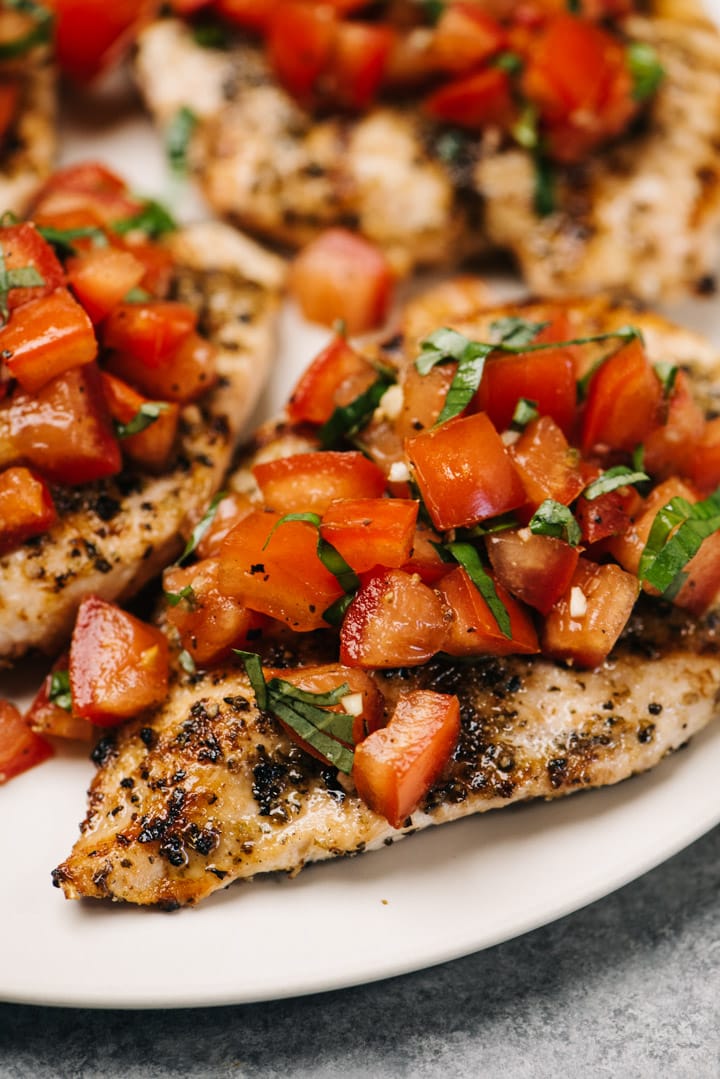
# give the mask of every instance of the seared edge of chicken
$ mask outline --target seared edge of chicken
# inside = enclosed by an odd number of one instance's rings
[[[484,658],[472,663],[436,660],[418,668],[381,672],[376,677],[391,710],[398,693],[420,687],[459,694],[463,732],[449,765],[417,811],[397,831],[369,809],[353,791],[352,783],[308,756],[284,735],[273,716],[258,711],[244,672],[228,666],[190,677],[178,670],[166,704],[102,738],[93,755],[99,768],[89,791],[89,812],[72,853],[55,872],[55,882],[69,898],[96,897],[169,907],[194,903],[232,880],[279,869],[294,874],[307,863],[376,847],[422,827],[538,797],[553,798],[591,787],[612,784],[650,768],[710,722],[717,713],[720,684],[718,612],[697,623],[680,610],[643,600],[610,658],[596,671],[580,671],[536,657]],[[634,323],[641,326],[654,360],[672,358],[695,369],[701,395],[710,408],[720,385],[718,352],[697,336],[654,316],[600,300],[578,302],[570,308],[571,328],[599,331]],[[405,313],[406,363],[415,355],[415,335],[423,333],[431,316],[480,337],[491,320],[506,312],[533,316],[533,304],[488,309],[488,291],[470,281],[443,285],[408,305]],[[251,462],[309,448],[297,434],[286,432],[282,420],[262,428],[229,483],[241,490],[252,486]],[[317,633],[276,643],[264,658],[274,668],[334,660],[331,641]]]
[[[90,592],[111,600],[128,598],[177,556],[187,536],[222,483],[241,429],[267,380],[274,350],[275,321],[285,274],[285,264],[225,224],[201,223],[184,228],[170,240],[177,262],[172,293],[200,310],[199,327],[219,347],[219,383],[204,399],[183,409],[178,453],[166,472],[154,476],[131,468],[105,481],[54,492],[60,518],[48,533],[0,557],[0,657],[12,660],[33,647],[51,653],[68,637],[77,606]]]
[[[57,75],[47,48],[37,47],[21,58],[7,62],[1,66],[0,73],[20,82],[20,100],[17,117],[12,125],[5,144],[0,150],[0,213],[12,211],[22,215],[40,182],[48,176],[55,162],[57,146],[56,121],[56,91]]]

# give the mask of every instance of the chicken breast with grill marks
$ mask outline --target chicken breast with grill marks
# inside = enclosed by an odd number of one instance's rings
[[[459,742],[443,774],[402,828],[394,829],[359,799],[350,781],[308,755],[285,736],[272,715],[258,710],[244,671],[231,665],[191,676],[178,669],[166,704],[102,738],[94,753],[99,767],[90,789],[88,814],[72,852],[53,877],[68,898],[93,897],[168,907],[194,903],[233,880],[279,869],[293,874],[309,862],[373,848],[420,828],[534,798],[552,798],[616,782],[653,767],[716,717],[720,693],[719,626],[717,611],[697,622],[678,609],[642,599],[611,656],[595,671],[582,671],[539,657],[483,657],[471,663],[437,659],[417,668],[374,673],[390,712],[399,693],[421,687],[459,695],[462,727]],[[661,319],[597,300],[570,308],[571,330],[600,331],[635,323],[641,325],[653,360],[672,358],[695,368],[700,396],[712,408],[720,382],[720,364],[715,348]],[[479,308],[487,308],[488,292],[467,282],[413,302],[405,314],[406,363],[416,354],[416,335],[427,331],[423,319],[439,318],[481,338],[491,319],[515,312],[534,318],[533,305],[470,312],[474,296]],[[265,661],[274,668],[335,661],[334,641],[320,632],[266,645]],[[239,490],[249,490],[251,462],[306,448],[296,434],[287,434],[281,422],[263,428],[231,483]]]
[[[549,296],[612,291],[653,300],[688,290],[710,290],[717,265],[720,224],[720,34],[706,22],[633,15],[622,25],[629,38],[653,45],[666,74],[645,118],[617,142],[596,152],[583,167],[556,168],[555,211],[542,219],[534,210],[535,170],[529,153],[500,143],[496,132],[465,136],[431,125],[413,107],[377,107],[361,117],[311,118],[277,85],[257,47],[241,43],[225,52],[202,48],[178,20],[160,20],[141,35],[135,70],[145,101],[162,127],[186,104],[200,119],[192,152],[193,165],[210,203],[220,212],[257,233],[299,246],[330,225],[345,224],[359,229],[387,252],[397,272],[404,273],[416,266],[454,264],[465,257],[499,249],[513,255],[533,293]]]
[[[53,653],[69,635],[78,605],[90,592],[112,600],[128,598],[173,560],[225,475],[242,426],[254,406],[269,374],[274,348],[274,325],[285,273],[284,263],[224,224],[208,223],[188,226],[169,239],[177,260],[172,294],[199,309],[199,326],[219,348],[219,383],[198,402],[183,408],[177,454],[163,474],[153,476],[131,468],[107,480],[55,492],[60,520],[44,535],[0,557],[0,659],[12,660],[33,647]]]

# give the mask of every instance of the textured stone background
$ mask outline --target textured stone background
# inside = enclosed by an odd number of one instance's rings
[[[674,859],[608,898],[541,930],[487,951],[427,971],[360,988],[275,1003],[223,1008],[158,1012],[80,1011],[0,1005],[0,1076],[16,1079],[55,1077],[120,1077],[138,1079],[178,1076],[247,1079],[285,1077],[435,1077],[506,1079],[606,1076],[622,1079],[718,1079],[720,1075],[720,828]]]

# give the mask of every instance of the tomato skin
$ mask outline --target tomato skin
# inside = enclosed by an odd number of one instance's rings
[[[394,569],[382,569],[369,574],[347,610],[340,631],[340,661],[349,666],[382,668],[422,665],[443,647],[447,630],[447,620],[444,606],[437,594],[413,575]]]
[[[231,598],[241,601],[249,608],[284,622],[297,632],[306,632],[327,626],[322,613],[344,594],[336,579],[323,565],[317,556],[317,534],[315,528],[305,522],[289,521],[279,526],[274,534],[270,534],[281,518],[277,513],[254,510],[241,520],[227,535],[218,552],[224,591]]]
[[[40,299],[32,300],[16,309],[11,319],[0,331],[0,350],[10,374],[29,392],[35,393],[54,378],[73,368],[88,364],[96,358],[98,347],[92,325],[85,311],[66,288],[62,287]]]
[[[462,76],[446,84],[426,97],[423,107],[425,112],[432,118],[472,130],[481,130],[489,125],[505,126],[511,122],[515,112],[510,81],[507,73],[499,68],[487,68],[478,72]]]
[[[92,248],[67,260],[68,281],[74,293],[94,324],[101,322],[132,288],[139,285],[145,275],[145,266],[130,251],[108,248]]]
[[[211,524],[198,544],[196,550],[198,557],[203,560],[214,557],[218,554],[221,546],[225,538],[229,533],[240,521],[257,507],[247,495],[237,492],[231,491],[219,502]]]
[[[605,660],[627,623],[638,595],[638,579],[614,564],[598,565],[580,557],[569,591],[555,605],[549,613],[542,628],[541,641],[543,654],[590,668],[596,668]],[[580,592],[587,606],[582,614],[572,610],[573,594],[576,589]]]
[[[379,565],[388,568],[402,568],[408,561],[412,550],[418,511],[418,501],[371,497],[367,498],[351,498],[332,503],[325,512],[320,530],[322,536],[335,547],[352,568],[358,573],[366,572]]]
[[[93,595],[83,600],[79,608],[70,646],[69,673],[74,714],[101,726],[112,726],[161,702],[166,697],[169,673],[168,642],[161,631],[141,621],[113,604]]]
[[[442,531],[467,525],[515,509],[526,501],[526,492],[500,438],[488,417],[482,412],[470,416],[457,418],[406,440],[405,447],[421,494],[435,527]]]
[[[440,543],[441,537],[423,522],[419,521],[416,527],[409,559],[402,567],[407,573],[417,574],[424,583],[433,585],[453,569],[453,564],[443,561],[434,545]]]
[[[82,82],[90,81],[105,68],[120,58],[142,25],[152,17],[160,6],[158,0],[115,0],[111,3],[100,3],[96,0],[49,0],[56,17],[55,45],[57,57],[62,70],[75,79]]]
[[[0,555],[11,550],[32,536],[39,535],[47,531],[57,519],[57,514],[50,491],[42,478],[25,467],[10,467],[0,473]]]
[[[442,650],[453,656],[531,654],[539,652],[537,635],[530,615],[505,589],[499,582],[494,581],[499,600],[505,607],[510,617],[511,627],[511,638],[504,637],[486,602],[463,567],[458,566],[438,582],[437,587],[453,614]]]
[[[114,432],[105,398],[99,369],[93,362],[64,373],[45,385],[33,396],[19,390],[0,404],[0,462],[7,463],[24,460],[41,471],[50,482],[74,485],[93,481],[119,472],[122,465],[120,448]]]
[[[706,422],[702,430],[701,438],[694,448],[692,458],[688,465],[688,476],[702,492],[708,494],[715,490],[720,484],[720,416]]]
[[[579,551],[560,539],[550,536],[536,535],[526,529],[503,532],[486,537],[487,550],[494,572],[500,583],[516,597],[544,614],[548,613],[553,606],[568,589],[579,558]]]
[[[581,447],[584,454],[589,455],[596,449],[605,447],[632,452],[657,425],[662,404],[662,389],[658,378],[651,366],[641,343],[636,338],[623,346],[601,365],[590,381],[582,424]]]
[[[678,370],[667,410],[666,422],[649,433],[645,439],[643,465],[644,469],[657,480],[664,480],[675,474],[690,475],[696,448],[703,435],[705,420],[704,413],[694,399],[689,376],[684,370]]]
[[[531,507],[535,508],[546,499],[552,499],[567,505],[575,499],[586,485],[580,469],[577,452],[570,448],[562,431],[550,416],[541,416],[529,423],[522,435],[510,448],[510,456],[524,486]]]
[[[49,224],[48,218],[56,218],[58,214],[83,213],[91,218],[83,223],[108,225],[119,220],[134,216],[142,209],[142,202],[129,195],[124,181],[100,162],[86,161],[56,170],[36,193],[32,205],[32,217]]]
[[[334,107],[338,106],[354,110],[365,110],[373,103],[381,84],[390,52],[394,44],[396,35],[390,27],[359,22],[344,21],[338,24],[335,31],[333,47],[328,69],[324,76],[323,97],[331,101]]]
[[[349,334],[359,334],[379,327],[386,319],[392,299],[393,273],[384,253],[367,239],[341,228],[332,228],[323,232],[300,252],[293,264],[290,277],[290,288],[306,319],[330,326],[339,320],[343,321]]]
[[[152,364],[145,361],[135,352],[111,352],[106,359],[107,368],[151,398],[177,402],[183,404],[198,399],[212,387],[218,378],[217,363],[217,349],[213,344],[192,330],[175,349],[158,356]]]
[[[457,696],[418,690],[400,696],[388,726],[369,735],[355,750],[353,778],[360,797],[376,812],[387,819],[394,828],[401,828],[440,775],[450,758],[460,735],[459,702]]]
[[[307,103],[311,102],[319,78],[328,65],[333,49],[336,26],[336,14],[330,5],[305,3],[300,0],[284,0],[272,10],[267,29],[267,48],[270,64],[282,86],[302,102]]]
[[[400,435],[407,438],[413,437],[421,430],[432,428],[442,411],[449,390],[457,369],[457,363],[449,362],[436,365],[425,376],[419,373],[414,363],[407,365],[402,373],[401,382],[403,397],[402,409],[397,425]]]
[[[380,468],[358,451],[326,451],[296,454],[255,465],[252,470],[262,492],[265,505],[278,513],[311,512],[322,515],[334,500],[363,498],[376,499],[385,491],[386,479]]]
[[[627,532],[630,526],[632,515],[637,509],[642,500],[634,488],[620,488],[601,495],[591,501],[584,497],[579,498],[574,511],[576,519],[581,528],[583,544],[593,544],[611,537],[622,536]]]
[[[7,295],[7,304],[10,311],[32,300],[47,296],[65,284],[65,273],[51,245],[40,234],[33,223],[21,223],[0,228],[0,242],[7,270],[29,267],[34,268],[43,279],[44,285],[9,289]]]
[[[232,647],[246,647],[249,642],[248,634],[260,634],[263,623],[262,616],[250,611],[237,601],[226,596],[221,585],[220,563],[216,560],[209,559],[190,567],[173,567],[165,572],[163,583],[164,593],[177,594],[190,585],[192,589],[191,599],[183,599],[175,605],[166,603],[165,616],[168,624],[178,632],[182,646],[191,656],[199,668],[211,665],[229,655]]]
[[[287,409],[290,420],[295,423],[306,422],[322,424],[328,420],[336,408],[347,404],[367,389],[375,380],[377,376],[372,366],[363,356],[350,346],[344,336],[336,335],[312,362],[299,379],[289,399]]]
[[[480,65],[504,47],[506,36],[501,24],[475,3],[462,0],[455,0],[445,6],[432,34],[431,56],[433,63],[438,69],[450,72],[461,72]]]
[[[163,359],[176,351],[183,342],[195,329],[197,322],[197,313],[186,304],[173,301],[152,301],[138,304],[121,303],[116,306],[103,326],[102,337],[105,347],[121,353],[128,353],[140,364],[151,367],[160,365]]]
[[[164,408],[153,422],[140,433],[122,438],[122,448],[125,455],[149,472],[161,472],[167,465],[175,443],[181,410],[177,404],[163,401]],[[102,372],[103,388],[110,412],[114,420],[122,424],[128,424],[136,416],[143,405],[150,403],[149,399],[138,393],[123,381],[106,372]]]
[[[0,784],[5,782],[47,759],[55,753],[52,746],[41,736],[32,731],[18,709],[8,701],[0,700]]]

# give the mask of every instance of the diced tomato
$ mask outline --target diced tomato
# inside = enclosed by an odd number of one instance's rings
[[[15,466],[0,472],[0,555],[14,548],[32,536],[39,535],[47,531],[58,517],[50,491],[42,478],[27,468]]]
[[[320,531],[323,538],[332,544],[355,571],[361,574],[378,566],[390,568],[402,568],[409,560],[414,540],[418,509],[417,501],[371,497],[360,497],[335,502],[325,511]]]
[[[267,29],[267,47],[270,63],[280,83],[292,94],[305,104],[311,102],[319,79],[328,66],[334,45],[336,29],[336,14],[331,5],[307,3],[302,0],[283,0],[273,8]]]
[[[409,560],[402,567],[406,572],[417,574],[424,583],[433,585],[453,569],[453,564],[443,560],[434,545],[440,543],[440,536],[420,520],[416,527]]]
[[[341,499],[378,499],[385,489],[386,481],[383,472],[371,461],[358,451],[339,452],[329,451],[296,454],[257,464],[252,468],[267,507],[281,514],[297,512],[311,512],[322,515],[334,500]]]
[[[368,576],[347,610],[340,630],[340,660],[346,665],[380,668],[421,665],[443,648],[447,630],[447,621],[444,605],[436,593],[414,576],[401,570],[378,570]]]
[[[536,507],[546,499],[552,499],[566,505],[573,501],[586,485],[579,466],[579,454],[569,446],[561,429],[550,416],[541,416],[529,423],[522,435],[510,449],[510,455],[523,484],[532,507]]]
[[[546,655],[591,668],[599,666],[607,657],[626,625],[638,595],[638,579],[614,564],[599,565],[580,557],[569,589],[547,615],[541,634],[542,651]]]
[[[518,355],[496,353],[488,358],[476,399],[478,408],[487,412],[497,429],[502,432],[510,427],[518,401],[522,398],[535,402],[540,416],[550,416],[568,438],[572,436],[576,415],[576,378],[574,357],[571,349],[558,348],[525,353]],[[535,343],[547,343],[568,338],[567,318],[556,318],[536,336]]]
[[[416,480],[433,523],[440,531],[473,524],[480,520],[495,516],[516,508],[525,502],[527,493],[499,436],[488,417],[483,412],[455,419],[406,440],[406,452],[414,470]]]
[[[338,23],[335,31],[333,48],[323,80],[322,96],[336,107],[342,107],[354,110],[365,110],[372,104],[380,87],[390,52],[395,40],[395,31],[387,26],[347,21]]]
[[[432,427],[441,413],[450,387],[457,369],[457,363],[450,362],[435,365],[425,376],[419,373],[414,363],[406,365],[402,373],[401,381],[403,396],[402,410],[397,425],[399,433],[405,437],[411,437],[421,430]]]
[[[688,610],[696,616],[700,616],[716,603],[720,592],[720,533],[716,532],[705,539],[698,551],[683,568],[683,572],[686,576],[685,582],[673,601],[675,605]]]
[[[393,274],[385,255],[377,246],[363,237],[341,228],[333,228],[324,232],[304,248],[296,258],[291,271],[290,282],[291,290],[306,319],[330,326],[338,320],[342,320],[349,334],[358,334],[380,327],[387,316],[392,299]]]
[[[101,726],[112,726],[161,702],[166,696],[169,673],[168,641],[160,630],[141,621],[115,605],[92,595],[80,604],[70,646],[69,675],[74,714]]]
[[[65,273],[51,245],[42,237],[33,224],[21,223],[0,228],[0,250],[4,258],[6,271],[30,268],[36,270],[43,282],[41,285],[10,288],[7,293],[6,302],[10,311],[30,301],[49,295],[65,283]]]
[[[118,60],[130,45],[141,26],[156,13],[160,5],[158,0],[114,0],[110,3],[100,3],[96,0],[50,0],[50,5],[55,13],[55,46],[57,59],[63,71],[80,81],[89,81],[105,68]]]
[[[426,113],[435,119],[473,130],[481,130],[489,125],[505,126],[511,122],[516,110],[513,100],[511,84],[507,73],[500,68],[489,67],[478,72],[458,78],[446,84],[426,97],[423,106]]]
[[[465,0],[453,0],[443,8],[432,35],[431,55],[433,62],[439,69],[451,72],[461,72],[481,65],[505,46],[506,36],[502,26],[476,3]]]
[[[210,526],[197,544],[196,553],[201,560],[214,557],[218,554],[223,541],[230,531],[246,516],[257,507],[247,494],[231,491],[218,504]]]
[[[344,336],[336,335],[313,361],[300,378],[289,399],[287,409],[290,421],[297,422],[325,423],[337,407],[346,405],[365,391],[375,380],[377,376],[373,367],[364,357],[349,345]]]
[[[67,263],[68,281],[76,296],[94,323],[102,321],[130,290],[139,284],[145,274],[145,266],[129,251],[107,247],[99,248],[95,247],[69,259]]]
[[[507,638],[501,630],[487,603],[463,567],[458,566],[436,584],[453,615],[443,647],[448,654],[456,656],[531,654],[539,651],[537,636],[532,620],[526,609],[512,597],[498,581],[494,582],[498,598],[510,616],[511,636]]]
[[[694,448],[692,458],[688,465],[688,475],[703,493],[709,493],[715,490],[720,484],[720,416],[710,420],[704,425],[700,439]]]
[[[659,379],[649,362],[642,343],[634,338],[602,363],[591,379],[583,418],[581,446],[586,455],[604,447],[632,452],[658,423],[662,401],[662,390]]]
[[[139,287],[150,293],[153,297],[160,299],[166,297],[169,291],[173,275],[174,263],[172,254],[169,248],[153,242],[124,239],[120,241],[125,247],[144,267],[144,273],[139,282]]]
[[[267,31],[274,11],[283,0],[215,0],[211,0],[216,11],[227,20],[245,28],[258,31]]]
[[[632,517],[637,511],[642,501],[635,488],[619,488],[602,494],[591,501],[583,496],[578,499],[574,513],[582,533],[582,542],[587,545],[596,543],[611,537],[623,536],[629,529]]]
[[[136,216],[142,208],[143,202],[128,195],[125,182],[105,166],[97,162],[82,162],[55,171],[35,195],[32,205],[33,216],[45,218],[63,213],[80,212],[91,213],[95,220],[107,225]]]
[[[459,702],[457,696],[419,690],[400,696],[388,726],[373,733],[355,749],[353,776],[360,797],[376,812],[387,819],[393,827],[400,828],[435,783],[450,759],[460,734]]]
[[[696,448],[703,435],[705,421],[703,412],[693,397],[689,375],[681,369],[677,374],[668,406],[666,422],[645,436],[643,466],[656,480],[668,479],[672,474],[691,475]]]
[[[349,690],[348,698],[353,697],[352,704],[359,707],[360,711],[353,711],[353,726],[352,735],[353,745],[361,742],[371,733],[384,725],[384,699],[377,686],[369,674],[359,668],[349,667],[335,663],[320,666],[290,669],[265,670],[265,678],[277,677],[309,692],[321,694],[328,693],[347,683]],[[278,716],[279,722],[288,735],[313,757],[325,761],[323,757]],[[338,705],[326,707],[328,711],[347,714],[346,707],[341,701]]]
[[[219,550],[223,588],[228,596],[241,601],[251,609],[268,615],[291,626],[298,633],[328,626],[322,613],[343,595],[343,591],[334,575],[328,571],[317,556],[317,532],[310,524],[299,521],[286,521],[271,535],[281,516],[277,514],[255,510],[242,519],[228,534]]]
[[[162,409],[157,417],[143,431],[122,438],[122,451],[131,459],[149,471],[161,471],[167,464],[174,445],[179,421],[180,409],[176,403],[160,402]],[[127,425],[137,416],[143,406],[151,403],[149,399],[138,393],[123,381],[106,372],[102,372],[103,387],[112,418],[120,424]]]
[[[44,680],[25,716],[26,721],[32,730],[39,734],[73,740],[88,741],[96,735],[95,727],[87,720],[74,716],[71,711],[61,707],[50,698],[53,671],[67,670],[70,656],[65,652],[54,664],[51,671]]]
[[[17,115],[20,102],[20,83],[17,81],[7,81],[3,80],[0,84],[0,140],[4,139],[15,119]]]
[[[32,731],[18,709],[8,701],[0,700],[0,785],[53,755],[53,748],[44,738]]]
[[[568,589],[578,561],[579,551],[562,540],[551,536],[533,534],[529,529],[503,531],[486,537],[487,551],[495,574],[501,584],[519,599],[545,614]]]
[[[543,32],[535,38],[529,51],[522,84],[525,95],[536,105],[547,128],[551,152],[557,159],[568,162],[579,160],[600,142],[622,131],[638,108],[633,96],[632,79],[623,43],[609,32],[586,19],[563,13],[549,20]]]
[[[225,594],[220,580],[220,566],[217,560],[208,559],[188,568],[173,567],[165,572],[163,586],[165,593],[174,599],[167,601],[165,615],[168,624],[178,632],[182,646],[192,657],[197,666],[202,667],[213,664],[228,655],[232,647],[244,647],[261,635],[263,617]],[[183,595],[185,589],[191,590]]]
[[[106,348],[131,354],[137,362],[150,366],[156,366],[166,357],[174,352],[195,329],[197,322],[197,313],[186,304],[174,301],[152,301],[143,303],[123,303],[117,305],[103,327],[103,342]]]
[[[88,364],[96,358],[98,347],[92,324],[85,311],[66,288],[62,287],[42,298],[30,301],[15,310],[10,320],[0,331],[0,354],[10,374],[29,392],[35,393],[51,380],[73,368]]]
[[[106,402],[98,367],[93,363],[69,371],[47,383],[35,396],[19,390],[0,404],[0,465],[24,460],[41,471],[52,483],[81,484],[120,472],[122,460]]]
[[[185,403],[195,400],[207,391],[217,380],[217,348],[193,330],[174,351],[167,352],[157,357],[153,363],[146,362],[133,352],[119,352],[109,354],[106,362],[109,369],[140,389],[144,393],[154,398]]]
[[[697,494],[691,486],[675,477],[661,483],[653,489],[644,503],[635,507],[631,523],[627,530],[619,536],[613,537],[607,543],[608,550],[628,572],[638,575],[640,559],[657,512],[675,497],[683,498],[692,503],[697,501]]]

